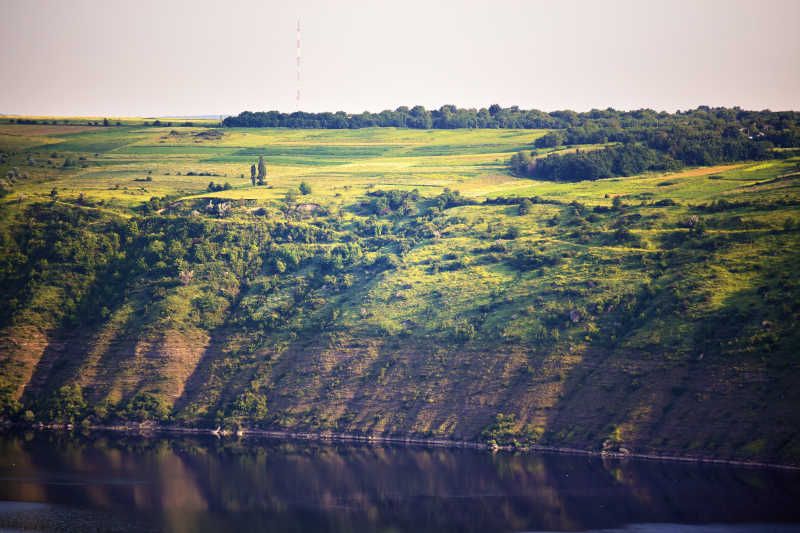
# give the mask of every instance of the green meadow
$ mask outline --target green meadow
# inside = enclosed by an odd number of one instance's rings
[[[570,183],[517,178],[507,169],[510,156],[531,149],[534,157],[575,151],[575,146],[533,150],[533,143],[549,130],[470,129],[424,130],[385,128],[310,130],[146,126],[125,121],[122,126],[0,124],[0,170],[6,179],[0,205],[0,228],[5,308],[0,315],[0,381],[4,413],[10,418],[91,426],[130,420],[206,427],[257,428],[465,439],[521,447],[539,444],[595,449],[800,462],[800,390],[797,386],[800,303],[800,157],[788,151],[780,158]],[[252,185],[249,172],[262,156],[266,167],[266,185]]]

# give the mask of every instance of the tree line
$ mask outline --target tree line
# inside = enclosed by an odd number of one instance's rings
[[[578,113],[570,110],[546,112],[539,110],[525,110],[515,106],[505,108],[495,104],[484,109],[460,108],[453,105],[445,105],[436,110],[429,110],[419,105],[410,108],[405,106],[379,112],[347,113],[343,111],[314,113],[302,112],[285,113],[277,111],[257,112],[245,111],[236,116],[227,117],[221,123],[227,127],[269,127],[343,129],[354,129],[366,127],[399,127],[419,129],[488,128],[541,129],[563,130],[560,144],[579,144],[623,141],[637,139],[650,130],[674,127],[723,129],[729,127],[741,130],[748,136],[763,137],[779,146],[796,146],[800,137],[800,113],[793,111],[750,111],[737,108],[713,108],[702,106],[692,110],[671,113],[646,109],[622,111],[611,108]],[[548,138],[552,143],[559,138]]]
[[[534,158],[532,152],[522,151],[513,155],[509,162],[510,169],[517,175],[557,181],[568,181],[589,180],[619,176],[627,176],[649,171],[661,171],[676,170],[684,166],[704,166],[743,160],[760,160],[780,155],[773,151],[775,144],[762,138],[752,138],[738,130],[721,132],[713,130],[700,131],[677,128],[669,130],[656,130],[644,133],[636,139],[625,139],[621,144],[607,145],[602,149],[588,151],[577,148],[575,152],[562,155],[551,154],[543,158]],[[544,137],[537,140],[536,147],[548,146],[551,140],[540,142]],[[566,137],[555,142],[567,143]]]
[[[543,158],[534,158],[534,151],[522,151],[511,157],[508,164],[516,175],[559,181],[572,181],[632,175],[647,171],[675,170],[683,166],[705,166],[735,161],[763,159],[788,155],[786,151],[775,151],[774,148],[800,147],[800,130],[795,112],[775,113],[767,111],[754,112],[720,108],[716,109],[700,109],[684,114],[669,115],[666,119],[654,121],[587,121],[582,124],[552,131],[537,139],[532,148],[539,151],[563,147],[576,146],[576,152],[562,155],[551,154]],[[580,150],[581,145],[607,145],[601,150]]]

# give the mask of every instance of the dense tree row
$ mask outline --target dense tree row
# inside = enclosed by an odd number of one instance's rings
[[[712,108],[702,106],[694,110],[672,113],[649,110],[620,111],[612,109],[594,110],[588,112],[524,110],[515,106],[504,108],[496,104],[485,109],[465,109],[446,104],[437,110],[428,110],[421,106],[408,107],[404,106],[378,113],[365,112],[357,114],[349,114],[342,111],[336,112],[309,113],[305,112],[283,113],[278,111],[260,112],[246,111],[223,120],[223,125],[230,127],[269,127],[351,129],[367,127],[403,127],[421,129],[486,128],[556,129],[563,130],[560,138],[549,137],[540,141],[554,146],[562,144],[579,144],[641,140],[653,129],[664,130],[672,127],[695,128],[702,130],[722,130],[731,128],[753,138],[763,138],[779,146],[798,146],[800,137],[800,112],[745,111],[738,108]]]
[[[508,164],[516,174],[544,179],[571,181],[631,175],[651,170],[673,170],[684,165],[699,166],[742,160],[758,160],[775,156],[774,147],[800,146],[800,129],[785,120],[772,124],[762,123],[746,126],[741,122],[722,122],[708,120],[688,125],[669,125],[624,129],[617,127],[598,128],[594,124],[551,132],[535,141],[534,148],[547,149],[563,146],[608,143],[616,144],[599,151],[569,153],[561,156],[552,154],[543,159],[535,159],[528,151],[513,155]]]
[[[627,176],[651,170],[672,170],[680,167],[680,162],[658,151],[640,145],[633,144],[621,146],[607,147],[603,149],[586,152],[579,151],[563,155],[550,154],[546,158],[532,159],[525,152],[512,156],[511,165],[516,173],[541,179],[563,181],[591,180],[616,176]]]
[[[578,151],[562,155],[550,154],[545,158],[533,159],[529,153],[523,152],[513,155],[509,163],[511,168],[516,174],[545,180],[566,181],[592,180],[617,176],[628,176],[648,171],[660,171],[677,170],[684,165],[699,166],[741,160],[755,160],[764,159],[770,156],[769,145],[761,142],[721,143],[710,141],[683,142],[673,150],[661,151],[638,144],[608,146],[600,150],[588,151]]]
[[[78,125],[99,126],[104,127],[130,125],[139,125],[139,122],[130,123],[126,124],[117,119],[113,124],[107,117],[100,121],[86,121],[79,119],[42,119],[20,118],[10,118],[7,123],[26,125]],[[207,123],[196,124],[190,121],[177,122],[167,121],[163,122],[157,119],[152,122],[145,121],[140,125],[158,127],[164,127],[181,126],[186,127],[203,126],[207,126]]]

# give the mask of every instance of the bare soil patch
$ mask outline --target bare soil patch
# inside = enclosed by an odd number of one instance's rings
[[[666,177],[673,178],[677,178],[690,177],[716,173],[725,171],[744,166],[745,164],[740,164],[725,165],[710,167],[702,167],[678,173],[669,174],[665,176],[659,176],[659,179]]]

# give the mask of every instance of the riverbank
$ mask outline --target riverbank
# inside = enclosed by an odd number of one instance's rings
[[[636,459],[673,462],[719,464],[734,466],[791,470],[800,470],[800,465],[792,465],[760,461],[751,461],[687,455],[676,455],[630,452],[600,451],[566,447],[535,445],[526,447],[498,446],[490,447],[481,442],[471,441],[414,437],[363,435],[326,432],[298,432],[251,429],[230,430],[157,425],[144,423],[122,425],[92,425],[79,429],[91,431],[109,431],[142,435],[161,433],[195,435],[212,435],[218,438],[246,438],[251,437],[284,440],[293,440],[412,446],[439,447],[451,449],[464,448],[484,450],[493,453],[501,451],[511,451],[521,453],[535,453],[539,452],[578,455],[619,459]],[[78,429],[69,425],[45,425],[25,426],[29,429],[67,431]]]

